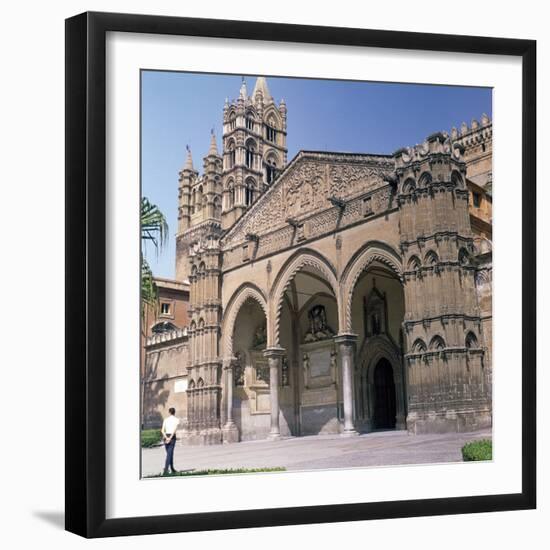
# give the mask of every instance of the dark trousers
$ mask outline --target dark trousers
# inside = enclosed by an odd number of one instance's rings
[[[165,443],[166,457],[164,471],[166,474],[170,468],[173,473],[175,470],[173,462],[174,460],[174,451],[176,440],[175,436],[167,443]]]

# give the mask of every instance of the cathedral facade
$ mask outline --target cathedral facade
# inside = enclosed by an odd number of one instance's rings
[[[492,124],[487,116],[451,132],[431,134],[421,145],[401,149],[390,155],[303,151],[287,162],[287,106],[272,99],[266,80],[260,76],[250,94],[243,83],[237,100],[225,103],[223,111],[223,145],[220,153],[213,133],[201,176],[194,167],[190,150],[179,180],[176,280],[189,283],[189,323],[181,359],[186,368],[186,397],[181,438],[185,444],[205,444],[328,433],[350,436],[379,429],[402,429],[413,433],[471,431],[492,425],[491,304],[491,194]]]

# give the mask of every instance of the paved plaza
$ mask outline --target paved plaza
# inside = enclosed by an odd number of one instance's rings
[[[193,447],[184,446],[178,443],[175,450],[175,467],[179,470],[195,469],[252,468],[283,467],[289,470],[302,470],[395,465],[452,462],[462,461],[461,448],[466,442],[478,439],[491,438],[491,429],[476,432],[458,434],[454,433],[421,435],[410,435],[405,431],[390,431],[370,433],[351,438],[345,438],[338,435],[310,436],[284,439],[276,441],[252,441],[221,445]],[[157,447],[150,449],[142,449],[142,476],[148,476],[158,474],[162,471],[165,455],[164,447]]]

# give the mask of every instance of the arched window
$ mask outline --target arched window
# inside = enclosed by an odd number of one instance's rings
[[[457,171],[453,171],[451,175],[451,182],[458,187],[462,188],[463,186],[463,179],[461,175]]]
[[[202,388],[204,385],[204,380],[201,378],[200,377],[197,383],[197,388]]]
[[[214,216],[218,219],[221,215],[222,208],[221,201],[219,197],[216,197],[214,200]]]
[[[228,153],[228,168],[232,168],[235,164],[236,163],[236,159],[235,142],[231,139],[228,143],[227,147]]]
[[[267,141],[274,143],[278,142],[277,141],[277,124],[276,120],[274,116],[270,116],[267,121],[266,124],[266,137]]]
[[[227,183],[227,191],[228,189],[227,198],[227,208],[231,208],[234,206],[235,200],[235,196],[234,181],[230,179]]]
[[[178,327],[174,324],[168,321],[162,321],[157,323],[152,326],[152,333],[156,334],[160,334],[174,331],[178,329]]]
[[[246,166],[249,168],[254,168],[254,162],[256,147],[255,142],[252,140],[248,140],[245,145],[246,151],[246,156],[245,158],[246,162]]]
[[[195,381],[192,379],[191,379],[188,385],[188,390],[194,390],[195,388]]]
[[[470,256],[468,252],[464,247],[459,250],[459,254],[458,258],[460,265],[464,266],[468,265],[470,260]]]
[[[437,264],[439,260],[438,256],[437,255],[434,251],[430,251],[426,254],[425,259],[425,265],[429,266],[433,266]]]
[[[254,128],[254,119],[253,114],[249,112],[246,117],[246,128],[249,130],[253,130]]]
[[[414,255],[409,259],[408,264],[408,271],[414,271],[418,270],[421,266],[421,263],[419,258],[415,255]]]
[[[426,345],[422,339],[418,337],[413,344],[412,349],[413,354],[414,353],[422,353],[426,351]]]
[[[430,343],[430,349],[436,351],[440,351],[444,349],[445,347],[445,343],[442,337],[438,335],[437,335],[432,338],[432,339]]]
[[[191,206],[191,214],[193,214],[195,213],[196,205],[196,189],[193,189],[192,195]]]
[[[203,189],[201,184],[198,189],[196,199],[196,211],[200,211],[202,207],[203,201]]]
[[[425,172],[420,176],[419,181],[419,187],[424,187],[432,182],[432,177],[430,173],[429,172]]]
[[[266,181],[269,185],[273,182],[276,177],[277,173],[277,159],[272,155],[267,158],[266,163]]]
[[[229,120],[229,126],[230,130],[235,130],[236,128],[236,118],[235,113],[231,113]]]
[[[250,206],[254,201],[254,196],[256,185],[255,186],[255,181],[250,178],[246,180],[245,193],[245,202],[246,206]]]
[[[409,193],[415,190],[416,186],[416,183],[413,178],[409,178],[404,182],[403,186],[402,191],[404,194]]]
[[[465,343],[466,347],[469,349],[474,348],[478,348],[478,342],[477,338],[474,333],[470,331],[466,336]]]

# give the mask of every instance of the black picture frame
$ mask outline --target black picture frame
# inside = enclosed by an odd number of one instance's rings
[[[536,127],[536,41],[526,40],[264,23],[108,13],[84,13],[66,20],[66,506],[66,529],[81,536],[98,537],[331,522],[528,509],[536,508]],[[522,489],[521,493],[451,498],[317,506],[161,516],[106,519],[106,412],[106,302],[106,128],[106,35],[109,31],[323,44],[503,55],[520,57],[522,61],[522,225],[523,233],[522,256]]]

